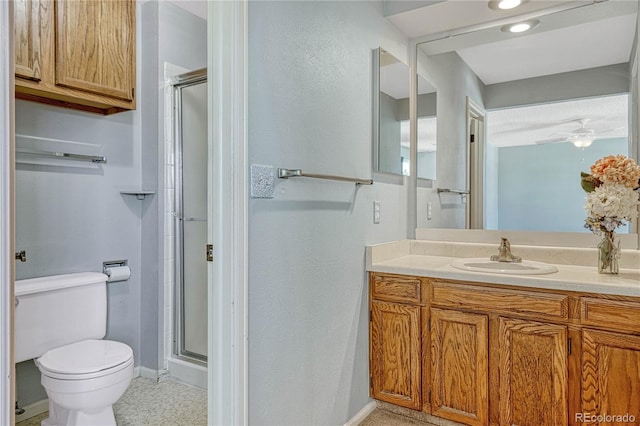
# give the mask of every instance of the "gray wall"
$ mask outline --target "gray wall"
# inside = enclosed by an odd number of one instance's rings
[[[343,424],[368,403],[368,306],[364,253],[365,244],[406,238],[407,195],[405,186],[380,183],[356,188],[353,184],[300,178],[278,181],[273,199],[251,199],[249,210],[249,423],[262,425]],[[249,163],[297,168],[313,172],[362,177],[371,176],[371,146],[372,70],[371,49],[381,46],[403,61],[407,54],[407,40],[384,20],[382,2],[272,2],[249,2]],[[381,200],[381,224],[372,224],[372,202]]]
[[[489,229],[559,232],[591,232],[582,225],[587,214],[584,208],[586,194],[579,185],[580,171],[589,173],[589,167],[599,159],[607,155],[628,154],[628,138],[615,139],[599,139],[587,148],[579,149],[569,143],[504,147],[498,149],[496,169],[499,176],[496,211],[487,210],[487,216],[497,220],[497,227]],[[629,227],[624,225],[616,232],[629,233]]]
[[[459,195],[451,194],[436,194],[435,187],[466,190],[467,184],[466,108],[466,97],[468,96],[478,105],[483,106],[485,86],[458,55],[454,52],[427,57],[418,50],[419,75],[425,76],[437,89],[437,144],[436,167],[437,174],[434,188],[418,187],[417,192],[417,228],[465,228],[465,207]],[[427,220],[427,203],[432,203],[432,220]]]
[[[623,63],[614,65],[600,67],[533,78],[519,80],[486,86],[484,99],[485,109],[493,109],[550,102],[623,93],[628,93],[630,89],[629,63]]]
[[[28,262],[15,264],[17,279],[84,271],[102,271],[102,261],[128,259],[132,274],[129,281],[108,284],[108,318],[107,337],[127,343],[133,348],[137,366],[139,364],[140,346],[141,220],[144,203],[131,196],[121,195],[120,190],[140,187],[140,143],[135,134],[136,112],[125,112],[110,116],[103,116],[24,101],[16,101],[16,133],[20,134],[66,140],[86,142],[102,145],[108,162],[97,169],[82,169],[60,166],[42,166],[18,164],[16,168],[16,246],[28,252]],[[18,398],[24,405],[43,398],[39,382],[23,382],[22,378],[34,375],[18,375]]]
[[[398,101],[392,97],[380,91],[379,98],[379,171],[398,174],[402,174],[401,161],[401,127],[400,122],[397,117],[397,105]]]

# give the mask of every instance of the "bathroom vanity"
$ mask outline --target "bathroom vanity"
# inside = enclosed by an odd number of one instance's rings
[[[640,270],[628,268],[616,276],[599,275],[595,266],[576,266],[575,258],[585,258],[587,263],[595,250],[583,249],[517,248],[525,259],[538,256],[537,260],[556,259],[570,264],[555,264],[558,272],[545,275],[514,275],[460,270],[450,265],[461,257],[478,257],[492,246],[477,244],[457,244],[403,241],[367,247],[367,268],[369,272],[371,396],[376,399],[468,425],[569,425],[594,424],[590,416],[607,415],[614,418],[597,424],[639,424],[640,418]],[[631,265],[640,260],[636,250],[625,260]]]

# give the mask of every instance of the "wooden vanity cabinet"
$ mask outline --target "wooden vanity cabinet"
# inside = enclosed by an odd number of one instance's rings
[[[404,407],[418,410],[422,408],[421,387],[422,374],[421,321],[421,279],[385,275],[372,277],[370,297],[370,354],[371,394],[374,398]]]
[[[631,415],[636,419],[622,424],[640,425],[640,298],[514,287],[370,272],[370,292],[371,314],[370,330],[371,394],[374,398],[468,425],[517,426],[553,426],[607,424],[583,421],[585,415]]]
[[[135,0],[16,0],[14,4],[15,28],[15,89],[17,98],[30,100],[98,113],[106,114],[135,109],[135,91],[136,63],[135,58],[136,8]]]
[[[475,426],[487,425],[488,418],[488,315],[463,312],[447,309],[431,308],[430,316],[431,366],[431,382],[429,391],[432,415]]]

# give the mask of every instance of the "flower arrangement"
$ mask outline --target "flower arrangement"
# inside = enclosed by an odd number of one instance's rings
[[[603,273],[618,274],[619,243],[615,239],[615,229],[622,225],[624,221],[630,221],[638,217],[640,204],[640,167],[634,160],[621,155],[604,157],[594,163],[590,168],[591,174],[581,172],[581,186],[587,193],[585,208],[588,214],[585,220],[585,227],[589,229],[595,234],[600,235],[602,239],[598,246],[599,252],[598,272]]]
[[[596,234],[600,235],[604,232],[612,232],[626,221],[631,221],[638,216],[640,201],[640,167],[634,160],[622,155],[604,157],[594,163],[590,168],[591,174],[581,173],[581,186],[587,193],[585,208],[589,215],[585,220],[585,227],[589,229]]]

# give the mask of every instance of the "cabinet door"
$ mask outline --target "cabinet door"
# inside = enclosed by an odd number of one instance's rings
[[[606,415],[611,416],[603,422],[587,422],[594,425],[627,424],[639,425],[640,420],[640,337],[585,329],[583,333],[582,350],[582,390],[583,416],[591,416]]]
[[[431,313],[431,409],[433,415],[470,425],[486,426],[488,417],[488,317],[484,315],[432,308]]]
[[[563,426],[568,424],[567,328],[564,326],[500,317],[498,342],[499,360],[499,407],[500,425],[509,426]]]
[[[129,101],[133,99],[135,56],[135,0],[102,0],[80,1],[56,0],[55,52],[56,56],[56,85],[62,86]]]
[[[15,49],[15,76],[31,80],[39,81],[41,76],[41,51],[40,30],[41,20],[40,9],[41,5],[39,0],[14,0]]]
[[[371,361],[372,397],[401,406],[414,409],[421,409],[421,363],[420,332],[420,307],[396,303],[372,301],[371,324]]]

